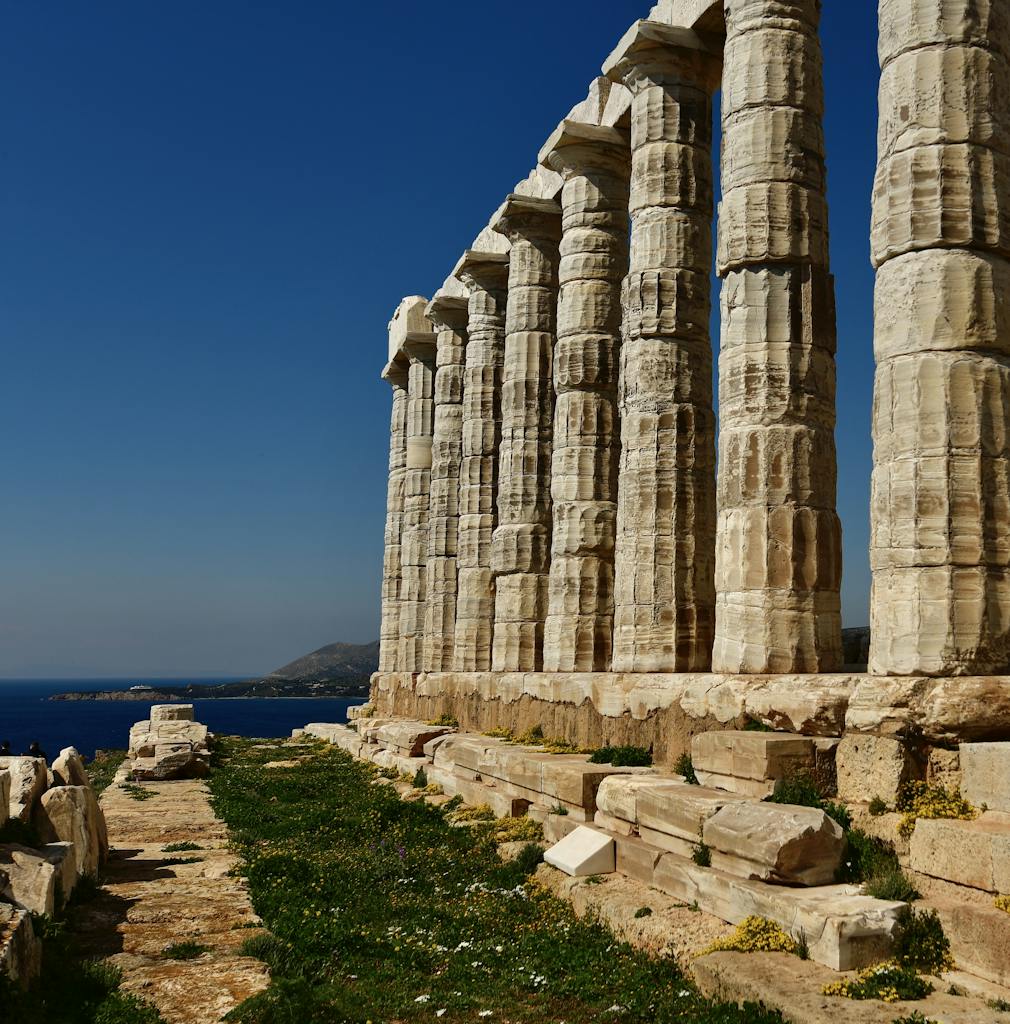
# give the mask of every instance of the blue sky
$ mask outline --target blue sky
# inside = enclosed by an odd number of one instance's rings
[[[534,17],[508,4],[240,2],[141,4],[119,0],[4,3],[0,88],[6,99],[0,157],[0,296],[5,324],[0,409],[3,559],[0,592],[0,677],[254,674],[334,640],[368,642],[377,636],[388,433],[388,387],[379,380],[388,318],[403,294],[431,294],[510,187],[527,173],[544,138],[585,89],[619,36],[650,4],[596,0],[539,4]],[[839,504],[845,530],[844,612],[848,626],[866,623],[873,280],[868,261],[869,198],[875,154],[875,4],[828,3],[824,18],[832,253],[839,300]]]

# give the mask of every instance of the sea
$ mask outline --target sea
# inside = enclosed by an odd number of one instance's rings
[[[51,701],[51,695],[66,692],[125,690],[137,684],[158,685],[239,681],[230,679],[201,680],[153,679],[109,680],[105,679],[77,680],[0,680],[0,743],[8,739],[15,754],[25,753],[32,742],[37,741],[52,760],[63,747],[73,746],[89,760],[97,750],[126,749],[131,725],[146,718],[154,701]],[[289,736],[292,730],[313,722],[346,723],[348,707],[366,703],[366,697],[352,698],[225,698],[193,701],[195,718],[215,733],[267,738]]]

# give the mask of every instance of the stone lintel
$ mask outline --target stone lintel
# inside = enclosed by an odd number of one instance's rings
[[[720,87],[722,67],[722,41],[717,37],[691,29],[647,20],[638,20],[630,28],[603,64],[603,74],[613,81],[633,88],[638,82],[660,79],[666,84],[684,84],[703,89],[711,94]]]
[[[560,123],[540,150],[538,159],[540,163],[562,174],[580,173],[593,167],[608,168],[617,160],[626,160],[630,164],[630,138],[628,133],[614,128],[565,120]]]
[[[554,200],[521,195],[512,192],[490,220],[490,226],[497,232],[509,238],[515,235],[536,238],[560,239],[562,210],[560,204]]]
[[[457,262],[451,275],[466,283],[470,279],[491,287],[505,287],[507,282],[509,255],[504,253],[467,249]]]
[[[411,332],[406,335],[403,342],[403,351],[409,360],[433,360],[435,356],[437,337],[431,330]]]
[[[466,297],[437,293],[429,303],[425,310],[427,318],[435,325],[443,325],[458,330],[465,329],[467,322],[468,301]]]

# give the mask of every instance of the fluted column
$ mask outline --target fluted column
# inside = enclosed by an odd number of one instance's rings
[[[453,667],[457,582],[457,540],[459,516],[459,479],[462,454],[463,382],[468,312],[466,298],[439,293],[428,306],[425,312],[437,331],[436,353],[435,401],[430,492],[428,516],[427,575],[423,669],[429,672],[451,671]]]
[[[713,669],[720,672],[787,673],[831,671],[841,665],[840,609],[841,531],[836,511],[835,398],[835,311],[828,255],[828,225],[822,127],[823,99],[821,50],[818,35],[820,0],[725,0],[726,38],[722,100],[723,146],[718,269],[723,278],[719,383],[720,423],[716,573],[717,606]]]
[[[406,464],[402,547],[401,551],[403,584],[400,598],[401,672],[418,672],[422,669],[427,588],[427,551],[434,410],[435,336],[430,332],[416,332],[406,335],[404,349],[409,359],[406,443]]]
[[[382,375],[392,387],[392,408],[390,434],[389,469],[382,583],[379,671],[394,672],[398,670],[400,659],[400,596],[402,581],[401,552],[406,468],[407,374],[405,365],[391,362]]]
[[[712,197],[712,95],[719,85],[721,53],[690,30],[638,21],[608,60],[603,71],[632,91],[631,249],[629,274],[624,283],[624,324],[620,376],[621,448],[616,547],[614,670],[633,672],[702,671],[710,667],[715,611],[715,417],[712,405],[712,353],[709,333]]]
[[[1010,669],[1010,194],[1010,11],[1004,0],[879,0],[879,51],[881,59],[879,157],[873,200],[872,251],[877,272],[874,346],[877,363],[873,417],[874,465],[871,507],[871,561],[872,573],[870,670],[874,673],[948,675],[1002,673]]]
[[[504,363],[501,390],[502,433],[499,461],[498,518],[492,541],[492,567],[495,589],[495,617],[492,666],[495,671],[540,671],[543,667],[543,630],[547,612],[551,532],[551,501],[550,490],[554,401],[553,373],[561,210],[555,201],[511,195],[492,221],[492,226],[511,241],[510,253]]]
[[[468,325],[464,375],[457,567],[457,597],[454,654],[454,669],[461,672],[490,671],[494,617],[494,590],[491,566],[491,547],[495,523],[498,476],[498,453],[501,437],[501,376],[504,359],[505,316],[509,257],[498,253],[467,251],[453,273],[469,288]]]
[[[619,447],[617,398],[621,321],[621,283],[627,271],[630,156],[627,136],[618,130],[564,121],[550,138],[539,159],[564,177],[559,301],[554,373],[556,396],[552,469],[553,533],[548,609],[544,637],[544,668],[548,671],[605,671],[611,667],[613,620],[614,553]]]

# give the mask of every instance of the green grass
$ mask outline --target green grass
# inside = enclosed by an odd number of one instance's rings
[[[686,782],[691,785],[700,785],[694,769],[692,759],[690,753],[684,753],[679,756],[674,765],[673,769],[676,774],[683,776]]]
[[[605,746],[594,751],[589,758],[590,763],[608,764],[614,767],[647,767],[653,764],[652,754],[648,749],[634,746]]]
[[[155,796],[154,792],[136,784],[132,783],[124,783],[122,786],[123,791],[132,799],[141,802],[151,799]]]
[[[167,946],[163,951],[161,955],[166,959],[181,961],[191,960],[196,959],[205,953],[209,951],[209,947],[200,944],[192,941],[184,941]]]
[[[188,841],[170,843],[163,847],[163,852],[168,853],[199,851],[205,849],[198,844]]]
[[[27,993],[14,987],[4,977],[0,977],[0,1020],[29,1024],[165,1024],[154,1006],[119,990],[120,974],[115,968],[98,962],[78,959],[64,923],[35,918],[33,922],[37,933],[43,937],[43,973]]]
[[[210,782],[215,807],[231,828],[234,845],[243,858],[254,906],[272,934],[249,939],[244,950],[264,959],[273,971],[271,988],[233,1012],[231,1019],[246,1024],[355,1024],[441,1020],[445,1024],[487,1019],[512,1024],[690,1022],[694,1024],[771,1024],[782,1019],[760,1008],[716,1005],[701,998],[671,959],[654,959],[633,950],[595,922],[577,919],[570,908],[530,881],[538,850],[503,865],[491,836],[493,823],[451,828],[443,811],[421,802],[401,802],[390,787],[370,785],[375,773],[334,748],[324,749],[281,777],[259,769],[265,757],[244,741],[225,739],[220,744]]]
[[[96,758],[86,766],[86,771],[97,794],[101,794],[111,783],[116,773],[126,758],[128,751],[122,750],[96,751]]]

